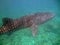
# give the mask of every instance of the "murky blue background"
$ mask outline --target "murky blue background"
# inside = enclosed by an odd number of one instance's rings
[[[0,35],[0,45],[60,45],[60,0],[0,0],[0,25],[2,25],[2,18],[4,17],[17,18],[25,15],[28,14],[36,12],[43,12],[48,11],[46,12],[51,12],[55,13],[56,16],[52,19],[47,22],[46,21],[43,25],[39,25],[37,30],[38,30],[36,37],[33,37],[31,32],[30,29],[27,28],[23,29],[19,29],[19,30],[14,32],[10,35],[9,36],[5,34],[4,35]]]

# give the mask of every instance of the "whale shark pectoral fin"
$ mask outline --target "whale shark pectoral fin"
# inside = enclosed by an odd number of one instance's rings
[[[13,19],[9,18],[4,18],[2,19],[3,25],[4,25],[13,21]]]
[[[31,27],[32,35],[35,36],[37,32],[37,27],[39,27],[35,24],[34,23]]]

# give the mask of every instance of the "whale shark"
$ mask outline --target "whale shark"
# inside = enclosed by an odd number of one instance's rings
[[[2,18],[2,22],[3,22],[2,26],[0,28],[0,33],[9,32],[7,31],[12,31],[17,28],[20,27],[25,28],[23,27],[30,28],[33,36],[35,36],[37,32],[37,29],[38,25],[39,25],[44,23],[50,19],[52,19],[55,15],[53,13],[49,12],[38,12],[30,14],[20,17],[21,18],[18,18],[14,19],[16,18],[12,19],[14,18],[8,18],[6,17]]]

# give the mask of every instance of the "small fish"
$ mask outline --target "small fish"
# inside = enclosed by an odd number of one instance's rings
[[[43,23],[54,17],[54,14],[53,14],[49,12],[38,12],[36,13],[35,13],[24,16],[21,17],[16,19],[8,18],[4,18],[2,19],[3,23],[3,24],[0,28],[0,33],[2,33],[10,31],[19,27],[24,27],[22,28],[27,27],[31,28],[32,34],[34,37],[36,34],[38,25]]]

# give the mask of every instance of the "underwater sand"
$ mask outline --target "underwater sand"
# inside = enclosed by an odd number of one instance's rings
[[[11,1],[8,1],[7,0],[5,1],[3,0],[3,1],[1,1],[1,5],[0,6],[3,5],[2,7],[0,7],[0,9],[1,11],[0,11],[0,27],[2,25],[2,19],[3,17],[11,17],[11,18],[17,18],[22,16],[26,14],[33,13],[33,12],[39,12],[39,11],[51,11],[54,12],[57,15],[52,19],[44,23],[45,23],[38,26],[37,33],[35,37],[32,36],[31,30],[29,28],[24,28],[24,29],[15,29],[15,30],[18,30],[12,33],[11,35],[8,35],[8,34],[3,34],[3,35],[0,35],[0,45],[60,45],[60,8],[59,7],[58,4],[55,4],[54,0],[51,0],[51,1],[46,0],[44,4],[42,3],[42,5],[41,5],[41,2],[39,2],[39,0],[38,1],[36,1],[33,3],[33,1],[28,1],[28,0],[24,1],[24,0],[22,0],[22,2],[18,0],[17,1],[15,0],[15,3],[14,0],[13,1],[11,0]],[[46,1],[48,1],[48,3],[46,4]],[[40,4],[41,6],[37,5]],[[36,6],[35,6],[35,3],[36,3]],[[31,2],[32,4],[29,3]],[[43,0],[42,2],[44,2]],[[22,3],[24,3],[23,5]],[[20,6],[18,4],[20,4]],[[20,7],[22,5],[22,7]],[[25,6],[27,6],[26,8]],[[12,5],[11,2],[12,2]],[[21,5],[20,2],[21,2]],[[8,2],[6,3],[6,2]],[[26,2],[28,2],[26,3]],[[34,4],[32,5],[32,4]],[[45,6],[44,5],[45,4]],[[28,5],[30,5],[28,6]],[[29,7],[29,6],[31,6]],[[49,7],[49,6],[51,6]],[[42,8],[42,7],[44,7]],[[40,0],[41,1],[41,0]],[[9,2],[10,2],[10,3]],[[14,2],[14,3],[13,3]],[[37,2],[37,3],[36,2]],[[52,3],[52,4],[51,3]],[[48,5],[47,4],[48,4]],[[51,4],[51,5],[50,5]],[[5,5],[5,6],[4,6]],[[46,5],[47,5],[47,6]],[[46,9],[45,9],[46,8]]]

